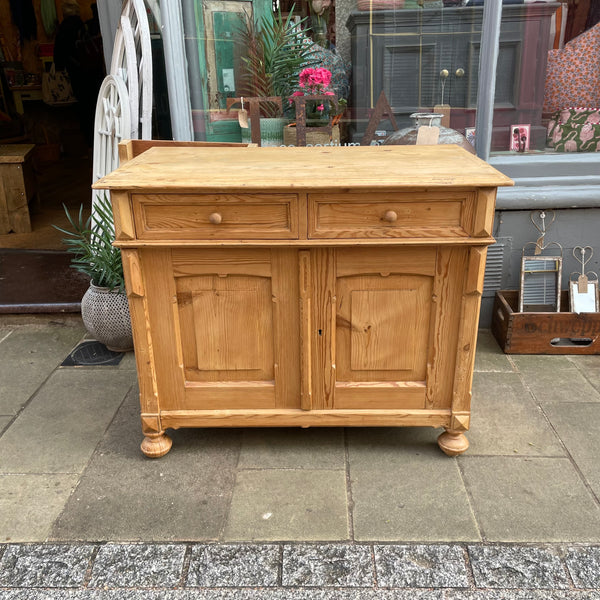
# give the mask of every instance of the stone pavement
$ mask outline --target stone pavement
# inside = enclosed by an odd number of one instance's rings
[[[473,391],[471,446],[466,454],[453,460],[440,453],[435,442],[439,430],[415,428],[323,429],[191,429],[172,432],[173,450],[160,460],[147,460],[138,449],[141,438],[135,366],[131,353],[116,367],[64,367],[60,365],[85,334],[78,317],[1,317],[0,322],[0,598],[269,598],[346,599],[371,598],[589,598],[600,599],[600,356],[504,356],[488,331],[480,331]]]
[[[83,544],[7,545],[0,563],[0,598],[132,598],[215,599],[282,600],[286,598],[355,600],[366,598],[440,600],[498,598],[567,599],[600,598],[600,548],[583,546],[502,546],[498,545],[332,544],[288,543],[284,544]]]

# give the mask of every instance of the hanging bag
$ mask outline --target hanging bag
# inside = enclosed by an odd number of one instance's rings
[[[52,64],[50,70],[42,74],[42,98],[45,103],[52,106],[65,106],[76,102],[68,75],[66,71],[56,71],[54,62]]]

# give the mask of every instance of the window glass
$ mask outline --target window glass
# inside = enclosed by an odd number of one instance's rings
[[[535,153],[594,152],[600,150],[600,12],[600,3],[587,0],[574,2],[538,2],[503,6],[491,153]]]
[[[270,0],[182,0],[195,139],[228,142],[253,141],[252,126],[253,110],[264,118],[260,125],[262,145],[343,144],[380,143],[396,130],[413,126],[411,115],[420,112],[441,114],[441,125],[471,136],[475,125],[483,0],[307,0],[301,1],[281,0],[273,5]],[[519,40],[502,55],[502,73],[514,79],[520,67],[517,57]],[[276,102],[252,104],[250,98],[281,97],[281,106]],[[263,120],[276,117],[284,120],[277,124]],[[305,121],[306,136],[299,135]],[[283,130],[281,138],[271,130]],[[315,93],[322,98],[310,99]]]

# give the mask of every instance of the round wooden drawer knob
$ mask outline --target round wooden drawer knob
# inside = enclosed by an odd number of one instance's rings
[[[219,213],[214,213],[210,214],[209,219],[210,223],[217,225],[221,223],[222,221],[222,215]]]
[[[387,210],[384,216],[384,220],[390,223],[393,223],[397,221],[398,216],[396,212],[392,210]]]

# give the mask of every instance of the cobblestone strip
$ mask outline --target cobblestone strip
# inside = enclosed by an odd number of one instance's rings
[[[161,599],[172,600],[372,600],[600,600],[600,546],[579,544],[530,545],[448,544],[238,543],[125,543],[49,544],[0,544],[0,600],[113,600]]]

